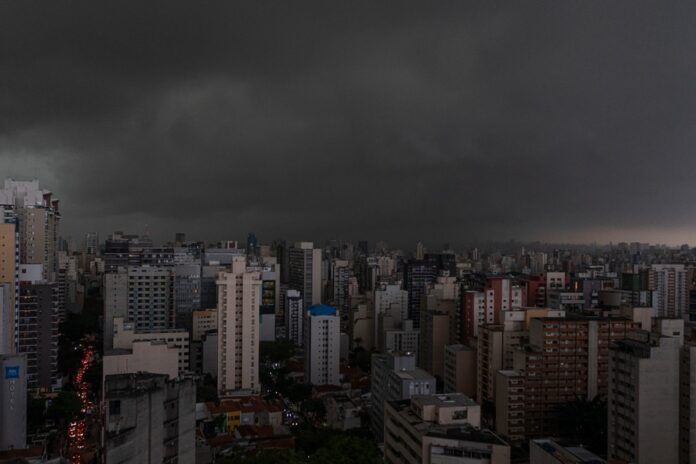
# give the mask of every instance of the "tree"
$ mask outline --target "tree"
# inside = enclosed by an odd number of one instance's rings
[[[330,464],[375,464],[383,462],[381,454],[374,441],[358,437],[353,434],[326,429],[305,428],[298,431],[296,438],[296,447],[301,456],[311,456],[307,461],[311,463]]]
[[[294,403],[299,403],[304,401],[310,397],[312,392],[312,385],[296,383],[289,386],[287,390],[287,396],[290,401]]]
[[[311,458],[311,463],[328,464],[376,464],[382,462],[382,456],[378,449],[373,442],[363,439],[343,434],[335,434],[330,440],[327,446],[320,448]]]
[[[81,402],[75,391],[63,390],[53,399],[48,409],[47,413],[47,417],[57,422],[69,421],[78,416],[81,415]]]
[[[218,461],[224,464],[274,464],[278,463],[289,464],[301,464],[305,462],[292,450],[262,450],[252,455],[246,454],[239,456],[233,456],[225,457]]]
[[[273,363],[283,363],[288,361],[295,354],[296,350],[292,342],[291,342],[286,339],[280,339],[275,341],[268,341],[260,342],[259,352],[259,356],[262,363],[270,362]]]
[[[38,398],[28,395],[27,402],[27,429],[28,433],[35,433],[44,425],[46,410],[46,402],[44,399]]]
[[[196,394],[197,397],[196,402],[218,402],[219,400],[217,390],[217,388],[206,385],[202,385],[197,387]]]
[[[591,400],[579,398],[574,401],[560,405],[557,411],[559,426],[559,433],[561,437],[582,445],[596,454],[602,456],[606,455],[607,431],[607,401],[597,396]]]

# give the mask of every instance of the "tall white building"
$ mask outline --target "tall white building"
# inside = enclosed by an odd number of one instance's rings
[[[304,311],[303,301],[300,292],[296,290],[287,290],[285,297],[285,327],[287,339],[300,347],[304,341],[303,331]]]
[[[304,327],[305,375],[305,380],[314,385],[339,385],[340,339],[340,320],[338,312],[335,308],[325,305],[314,305],[307,310]]]
[[[322,253],[321,249],[314,248],[313,242],[297,242],[289,251],[289,287],[302,293],[305,309],[307,309],[311,306],[321,304],[322,300]]]
[[[688,272],[683,264],[653,264],[650,270],[650,287],[654,290],[653,295],[653,308],[655,309],[657,317],[682,318],[688,316],[688,299],[689,295],[688,286]]]
[[[637,464],[678,462],[679,456],[679,368],[680,338],[676,336],[668,336],[652,333],[643,333],[644,340],[628,339],[617,342],[610,351],[608,401],[608,458]]]
[[[218,389],[221,394],[238,391],[259,391],[259,320],[261,296],[261,276],[259,271],[246,271],[246,257],[236,256],[232,258],[231,272],[221,272],[218,276],[217,284],[218,294]]]

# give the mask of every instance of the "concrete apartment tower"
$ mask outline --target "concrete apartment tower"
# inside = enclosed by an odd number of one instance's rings
[[[289,249],[289,288],[301,292],[306,310],[311,306],[321,304],[322,300],[322,253],[321,249],[314,248],[313,242],[297,242],[293,247]]]
[[[684,317],[688,314],[688,302],[689,298],[688,279],[688,272],[683,264],[653,264],[650,270],[649,277],[649,287],[654,290],[653,297],[653,306],[657,317],[679,318]]]
[[[48,281],[56,281],[58,268],[57,255],[58,229],[60,217],[58,200],[53,198],[50,191],[40,189],[39,180],[25,181],[16,181],[12,179],[5,179],[4,188],[0,190],[0,205],[13,209],[18,221],[20,242],[19,247],[21,264],[43,264],[43,278]]]
[[[117,272],[107,273],[104,278],[104,302],[105,320],[104,335],[104,350],[113,349],[113,322],[115,318],[122,318],[126,321],[134,323],[136,331],[171,330],[175,325],[175,318],[173,288],[173,271],[171,267],[159,267],[147,265],[136,266],[118,267]]]
[[[287,339],[297,346],[301,346],[304,341],[303,331],[304,315],[304,306],[300,291],[288,289],[286,293],[285,298],[285,315],[284,313],[286,335]]]
[[[104,435],[104,450],[105,462],[116,462],[125,464],[158,463],[195,463],[195,408],[196,390],[194,381],[190,378],[171,380],[166,375],[146,373],[107,376],[104,385],[105,390]]]
[[[644,332],[642,341],[638,337],[619,341],[610,349],[608,404],[608,454],[610,459],[641,464],[664,462],[679,462],[679,367],[680,341],[679,337]]]
[[[339,385],[340,339],[340,320],[338,312],[335,308],[325,305],[315,305],[308,308],[304,322],[305,352],[305,380],[314,385]]]
[[[259,271],[246,271],[246,257],[236,256],[232,259],[231,272],[220,272],[217,279],[218,299],[218,391],[222,394],[233,392],[258,392],[260,388],[259,379],[259,320],[261,296],[261,276]]]
[[[0,206],[0,354],[7,354],[16,352],[16,328],[18,305],[17,285],[19,270],[19,229],[13,209]]]

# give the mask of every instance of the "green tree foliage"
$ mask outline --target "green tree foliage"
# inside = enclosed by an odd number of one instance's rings
[[[352,434],[325,429],[317,429],[307,428],[300,431],[296,437],[297,441],[296,451],[290,450],[263,450],[252,455],[241,453],[236,456],[226,457],[218,461],[227,464],[273,464],[277,463],[290,464],[373,464],[382,463],[382,456],[376,445],[370,440],[357,437]]]
[[[279,463],[288,464],[302,464],[307,461],[302,460],[293,450],[264,450],[252,455],[230,456],[217,461],[226,464],[275,464]]]
[[[345,434],[334,434],[329,440],[328,444],[318,449],[317,451],[311,458],[311,463],[328,464],[333,464],[382,463],[382,457],[380,452],[373,442]]]
[[[295,346],[289,341],[285,339],[281,339],[274,341],[268,341],[260,342],[259,355],[262,363],[268,362],[275,363],[283,363],[288,361],[295,354],[296,350]]]
[[[46,413],[46,402],[44,399],[38,398],[28,395],[27,402],[27,429],[28,433],[36,433],[43,427]]]
[[[308,427],[298,431],[296,435],[296,446],[298,454],[302,456],[310,456],[307,462],[333,464],[382,463],[382,457],[380,451],[372,440],[359,437],[354,434],[322,428],[316,429]]]
[[[607,401],[597,396],[592,401],[581,398],[562,405],[557,410],[559,422],[559,435],[563,438],[578,444],[582,445],[594,453],[601,456],[606,455],[607,439]]]
[[[299,403],[304,401],[310,398],[312,393],[312,386],[308,384],[302,384],[296,383],[289,386],[286,393],[289,400],[294,403]]]
[[[57,397],[52,400],[47,412],[47,417],[57,422],[57,423],[66,422],[77,416],[81,415],[81,402],[75,391],[64,390],[58,393]]]

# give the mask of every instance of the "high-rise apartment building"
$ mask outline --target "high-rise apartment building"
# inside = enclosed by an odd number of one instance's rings
[[[175,327],[192,330],[192,323],[193,311],[201,309],[201,266],[198,264],[181,264],[173,267],[172,278],[172,284],[173,306],[175,317]]]
[[[636,337],[616,342],[610,351],[608,405],[608,454],[610,459],[637,464],[679,462],[679,367],[680,341],[678,337],[667,336],[656,333],[642,333],[643,337]]]
[[[297,346],[301,346],[304,342],[303,328],[305,313],[303,302],[300,291],[288,289],[285,295],[285,303],[284,307],[285,317],[285,328],[286,338]]]
[[[348,260],[333,259],[331,263],[331,300],[336,308],[337,308],[342,319],[341,324],[341,328],[343,332],[348,332],[348,322],[350,311],[349,286],[350,280],[353,276],[353,271],[349,266]]]
[[[382,340],[379,341],[378,350],[382,352],[408,352],[413,353],[415,357],[419,353],[420,339],[420,330],[413,327],[413,321],[407,320],[401,324],[400,328],[384,328],[382,335]]]
[[[445,346],[444,392],[448,393],[454,392],[461,393],[472,398],[476,398],[477,392],[477,359],[476,350],[468,346],[455,344]]]
[[[0,245],[0,354],[14,353],[16,349],[18,300],[18,288],[17,284],[19,276],[19,230],[13,210],[0,206]]]
[[[218,277],[218,307],[218,389],[221,394],[240,391],[249,391],[256,392],[260,390],[259,377],[259,310],[261,302],[261,274],[257,271],[248,271],[246,267],[246,258],[242,256],[235,256],[232,261],[230,272],[221,272]]]
[[[27,384],[29,388],[51,390],[56,382],[57,370],[58,340],[58,286],[41,280],[41,265],[29,266],[28,275],[34,274],[35,280],[26,280],[20,281],[19,290],[19,308],[17,322],[17,352],[26,354],[27,376]]]
[[[306,309],[313,305],[317,305],[322,303],[322,250],[315,248],[313,242],[296,242],[294,247],[290,248],[288,257],[289,263],[289,288],[301,292],[304,304]]]
[[[20,245],[19,243],[20,260],[21,264],[37,264],[42,265],[43,279],[47,281],[55,281],[57,272],[58,228],[60,217],[58,200],[54,199],[50,191],[41,189],[38,180],[26,181],[16,181],[12,179],[5,179],[4,188],[0,190],[0,205],[13,209],[18,222]]]
[[[195,462],[196,439],[195,412],[196,389],[192,378],[169,380],[167,375],[144,373],[107,376],[104,385],[105,408],[104,413],[104,454],[106,463],[116,462],[126,464],[189,463]]]
[[[450,314],[444,311],[427,309],[420,312],[420,339],[418,361],[419,366],[441,380],[444,378],[444,369],[445,345],[450,344]]]
[[[340,355],[340,323],[339,314],[336,308],[325,305],[314,305],[307,310],[303,328],[304,334],[305,370],[305,381],[314,385],[340,385],[339,371]]]
[[[401,282],[394,283],[380,282],[374,290],[373,304],[374,310],[374,327],[375,331],[374,338],[377,342],[378,346],[383,338],[383,334],[384,330],[401,328],[403,324],[408,318],[408,291],[401,288]]]
[[[461,293],[463,314],[461,318],[462,330],[462,336],[464,343],[472,343],[474,337],[478,336],[479,327],[484,324],[502,323],[503,311],[524,307],[527,301],[526,289],[522,286],[513,283],[510,279],[502,278],[489,278],[483,291],[466,291]]]
[[[513,366],[516,389],[495,390],[496,417],[513,417],[506,409],[523,405],[523,411],[516,409],[516,418],[524,417],[524,434],[518,431],[517,436],[532,438],[553,436],[558,428],[557,406],[581,398],[590,399],[608,394],[608,382],[609,347],[613,343],[624,339],[641,327],[638,323],[622,318],[578,317],[544,317],[531,319],[529,325],[529,344],[522,347],[515,353]],[[496,424],[496,429],[503,435],[504,424]],[[519,398],[517,388],[523,392],[523,397]],[[493,380],[498,373],[492,372]]]
[[[680,464],[688,464],[696,461],[696,344],[693,340],[689,340],[683,345],[680,362],[680,404],[679,427]]]
[[[688,313],[689,292],[688,279],[688,272],[683,264],[653,264],[650,270],[649,279],[649,285],[653,292],[653,308],[655,309],[657,317],[680,318],[687,317]]]
[[[217,329],[218,317],[216,309],[206,309],[202,310],[194,311],[192,319],[193,320],[191,338],[194,341],[201,341],[204,335],[209,331],[215,330]]]
[[[429,260],[416,260],[408,263],[405,267],[405,287],[408,292],[408,319],[413,320],[415,325],[420,323],[420,311],[423,304],[422,301],[427,294],[427,286],[435,280],[438,274],[438,267],[436,263]]]
[[[175,327],[175,319],[173,285],[173,271],[171,267],[155,267],[147,265],[137,266],[119,267],[116,273],[105,273],[104,280],[105,293],[104,302],[105,319],[104,336],[104,349],[111,349],[113,345],[112,339],[114,318],[122,318],[126,321],[134,323],[136,331],[168,330]]]
[[[371,429],[377,441],[384,441],[384,414],[385,402],[408,399],[417,394],[428,395],[436,392],[436,379],[429,373],[417,367],[415,357],[412,353],[386,353],[384,354],[372,354],[371,395],[370,416]]]

